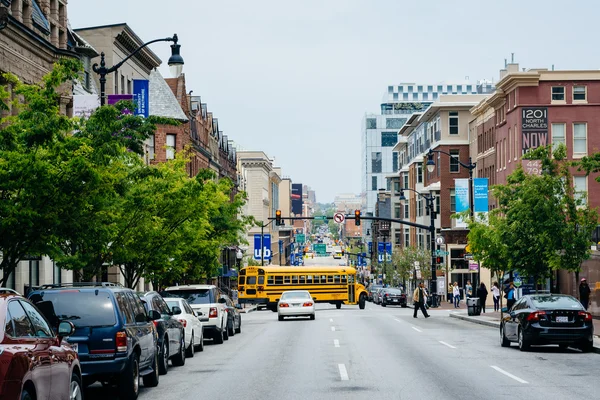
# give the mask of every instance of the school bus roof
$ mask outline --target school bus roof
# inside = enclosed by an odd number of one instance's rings
[[[247,271],[250,269],[255,268],[256,270],[263,269],[267,273],[273,273],[282,272],[288,273],[295,272],[299,274],[318,273],[329,272],[352,273],[356,273],[356,269],[352,267],[344,266],[303,266],[305,267],[291,266],[288,267],[284,266],[249,266],[242,269]]]

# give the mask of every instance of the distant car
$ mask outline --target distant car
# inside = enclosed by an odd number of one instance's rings
[[[179,297],[185,299],[195,312],[201,312],[204,316],[208,316],[209,321],[204,323],[204,330],[205,338],[212,338],[215,344],[222,344],[224,340],[228,340],[227,323],[227,315],[225,303],[218,302],[222,293],[216,286],[212,285],[199,284],[197,285],[184,285],[168,287],[161,293],[166,297]]]
[[[75,327],[75,332],[66,339],[78,353],[82,370],[83,385],[86,386],[98,381],[106,385],[117,385],[120,398],[137,399],[139,392],[139,378],[141,374],[145,387],[155,387],[159,384],[157,340],[156,330],[152,321],[161,317],[159,313],[146,311],[141,301],[132,290],[113,283],[104,282],[100,283],[90,282],[86,283],[68,283],[45,286],[28,294],[29,298],[45,316],[54,328],[62,321],[71,321]]]
[[[220,302],[224,302],[226,305],[226,309],[228,316],[227,328],[228,332],[228,336],[233,336],[237,333],[241,333],[241,315],[238,308],[228,296],[222,294],[221,297]]]
[[[383,286],[381,285],[370,285],[368,291],[368,296],[367,300],[373,302],[374,302],[374,296],[377,290]]]
[[[315,303],[309,292],[305,290],[294,290],[292,291],[286,291],[282,293],[278,303],[278,320],[283,321],[285,317],[309,316],[311,320],[315,320]]]
[[[57,328],[58,336],[53,332],[48,321],[44,317],[29,301],[19,295],[4,292],[0,294],[0,364],[0,399],[68,399],[79,400],[83,398],[81,368],[77,353],[72,347],[62,341],[63,337],[71,335],[76,329],[71,321],[60,321]]]
[[[168,373],[168,360],[170,359],[174,366],[181,366],[185,365],[186,350],[185,341],[185,333],[183,325],[176,317],[160,294],[153,291],[138,293],[138,295],[143,302],[147,311],[153,310],[159,313],[161,317],[157,319],[153,320],[158,336],[159,360],[159,372],[162,376]]]
[[[400,289],[396,288],[383,288],[380,293],[381,297],[381,304],[384,308],[389,305],[398,305],[404,308],[407,307],[407,299],[406,295]]]
[[[533,345],[558,344],[562,349],[571,346],[579,348],[584,352],[589,352],[593,350],[593,336],[594,330],[591,313],[587,312],[577,299],[569,295],[547,294],[530,294],[520,298],[504,316],[500,326],[500,337],[502,347],[508,347],[513,342],[517,342],[521,351],[526,351]]]
[[[386,288],[380,287],[375,292],[373,296],[373,302],[376,304],[381,304],[382,298],[382,291]]]
[[[194,357],[195,351],[203,351],[204,349],[203,321],[208,322],[208,318],[197,314],[184,299],[175,297],[169,298],[164,298],[164,299],[176,318],[183,324],[185,333],[185,339],[186,357]]]

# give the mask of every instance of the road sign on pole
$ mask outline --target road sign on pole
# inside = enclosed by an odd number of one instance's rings
[[[318,220],[325,221],[327,220],[327,216],[316,216],[315,215],[314,220]]]
[[[296,234],[296,241],[300,244],[304,244],[306,239],[305,234]]]
[[[333,218],[336,223],[340,224],[344,222],[345,218],[344,214],[342,213],[335,213]]]

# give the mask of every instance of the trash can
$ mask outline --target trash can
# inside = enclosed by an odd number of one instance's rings
[[[468,314],[469,316],[473,316],[480,315],[481,313],[481,308],[480,299],[476,297],[466,298]]]

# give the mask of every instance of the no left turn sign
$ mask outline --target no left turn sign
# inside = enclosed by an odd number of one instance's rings
[[[345,218],[344,214],[342,213],[335,213],[333,218],[336,223],[340,224],[344,222]]]

